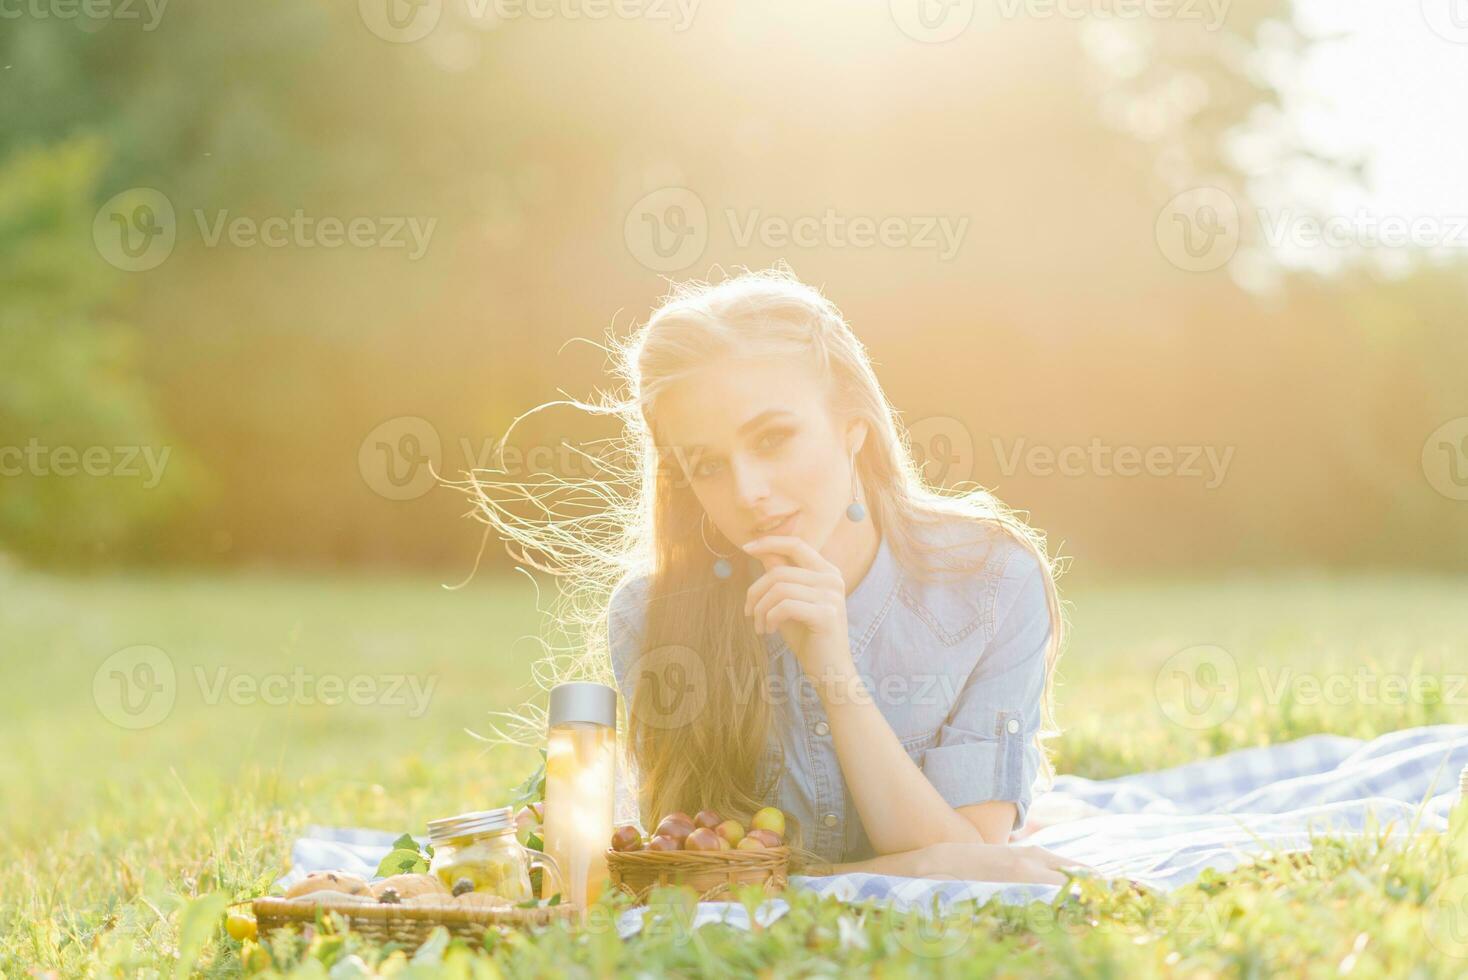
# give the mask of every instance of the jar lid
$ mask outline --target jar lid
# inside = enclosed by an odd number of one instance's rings
[[[473,811],[451,817],[430,821],[428,825],[428,833],[431,841],[439,841],[461,837],[504,832],[514,828],[513,813],[511,807],[502,807],[484,811]]]
[[[555,686],[551,689],[547,724],[552,727],[570,722],[584,722],[615,728],[616,720],[617,692],[607,685],[590,682],[567,682]]]

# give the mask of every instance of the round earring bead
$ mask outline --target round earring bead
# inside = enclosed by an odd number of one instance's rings
[[[731,563],[725,558],[718,558],[713,565],[713,572],[716,577],[722,580],[730,578],[733,573],[733,568]]]
[[[859,501],[855,501],[850,504],[846,510],[847,519],[853,522],[859,522],[866,518],[867,512],[863,503]]]

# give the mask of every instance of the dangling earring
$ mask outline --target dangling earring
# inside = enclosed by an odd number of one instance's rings
[[[859,483],[855,463],[855,452],[851,457],[851,473],[852,501],[846,509],[846,518],[853,522],[860,522],[867,516],[866,508],[859,498]]]
[[[713,567],[713,574],[721,580],[729,578],[733,572],[733,567],[727,555],[716,551],[709,542],[706,531],[705,522],[708,514],[704,512],[700,519],[700,535],[705,548],[716,557]]]

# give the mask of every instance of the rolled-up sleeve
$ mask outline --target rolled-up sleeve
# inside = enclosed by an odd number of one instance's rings
[[[994,597],[995,632],[962,689],[933,746],[923,754],[923,771],[950,806],[961,807],[991,801],[1007,801],[1016,803],[1015,830],[1024,824],[1043,759],[1037,736],[1042,724],[1042,702],[1046,681],[1047,651],[1052,629],[1046,591],[1046,575],[1037,557],[1019,548],[1008,559]]]

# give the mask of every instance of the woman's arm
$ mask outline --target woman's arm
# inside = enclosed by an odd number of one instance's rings
[[[941,843],[912,851],[887,854],[863,861],[805,870],[815,876],[860,872],[911,877],[972,881],[1065,884],[1067,870],[1073,874],[1086,874],[1094,871],[1089,866],[1035,846],[962,843]]]
[[[871,844],[878,853],[906,852],[941,842],[987,843],[981,831],[952,808],[909,756],[853,667],[843,670],[831,664],[816,681],[824,701],[832,739],[847,784]]]
[[[957,807],[957,812],[978,830],[985,841],[992,844],[1004,844],[1008,842],[1013,831],[1018,809],[1014,803],[1005,801],[990,801],[974,805]]]
[[[847,631],[844,582],[839,571],[810,546],[798,538],[770,537],[746,544],[745,549],[766,563],[767,571],[750,589],[745,612],[754,618],[757,631],[781,629],[822,698],[831,729],[832,743],[871,845],[881,854],[914,851],[935,843],[952,842],[983,844],[989,841],[984,829],[994,834],[993,843],[1003,843],[1014,818],[1000,833],[993,811],[984,811],[982,827],[953,808],[907,754],[854,667]]]

